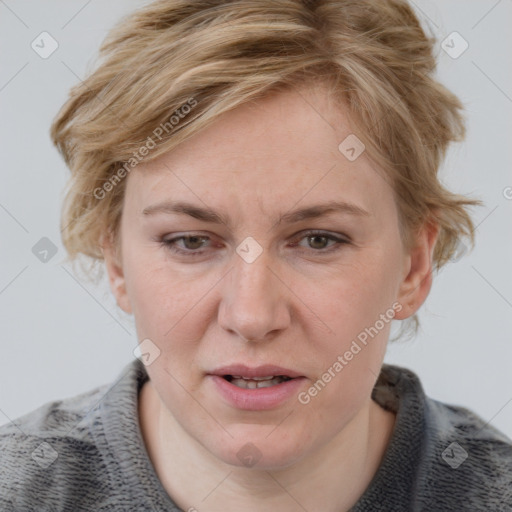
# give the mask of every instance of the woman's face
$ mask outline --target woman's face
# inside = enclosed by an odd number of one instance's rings
[[[383,360],[392,318],[409,317],[423,301],[431,281],[416,277],[414,255],[405,252],[400,239],[397,211],[390,186],[363,152],[359,157],[353,137],[337,148],[353,132],[343,111],[330,102],[324,89],[305,88],[279,93],[232,111],[170,153],[134,169],[128,177],[121,226],[122,258],[117,267],[110,253],[105,254],[112,286],[120,307],[134,314],[139,341],[144,341],[150,379],[170,419],[211,454],[225,462],[242,466],[257,463],[262,467],[284,467],[328,443],[369,405],[371,392]],[[261,389],[251,377],[275,377],[279,374],[295,378],[267,381]]]

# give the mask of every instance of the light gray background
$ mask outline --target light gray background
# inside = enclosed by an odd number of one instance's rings
[[[49,401],[74,395],[114,380],[132,357],[137,343],[133,321],[118,310],[105,281],[98,287],[79,281],[62,262],[64,257],[59,228],[59,212],[68,171],[50,142],[47,129],[71,86],[84,77],[107,30],[122,16],[144,3],[139,0],[48,1],[0,0],[0,88],[2,157],[1,162],[0,213],[1,244],[0,289],[1,334],[0,343],[0,423],[5,423]],[[477,248],[441,271],[421,312],[422,330],[414,341],[390,346],[385,361],[410,368],[418,373],[428,394],[439,400],[468,407],[512,438],[512,273],[512,187],[512,95],[511,37],[512,5],[511,0],[457,0],[419,1],[414,2],[421,18],[429,23],[439,41],[456,30],[470,46],[457,60],[447,55],[438,44],[440,79],[461,97],[467,108],[469,134],[465,143],[452,149],[442,171],[443,180],[456,192],[473,194],[486,202],[475,214]],[[59,47],[48,59],[42,59],[31,47],[31,42],[45,30],[58,41]],[[44,236],[58,246],[58,253],[45,264],[35,257],[31,248]]]

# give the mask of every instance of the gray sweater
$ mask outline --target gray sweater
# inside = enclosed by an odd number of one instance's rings
[[[139,390],[148,377],[142,362],[135,360],[128,365],[114,382],[75,397],[49,403],[0,428],[0,510],[21,512],[94,511],[111,512],[146,511],[163,512],[180,511],[163,488],[148,457],[138,425],[137,400]],[[390,443],[378,472],[352,511],[391,511],[395,512],[424,511],[512,511],[512,441],[469,410],[441,403],[425,396],[418,377],[409,370],[391,365],[384,365],[373,392],[373,399],[384,407],[397,412],[397,419]]]

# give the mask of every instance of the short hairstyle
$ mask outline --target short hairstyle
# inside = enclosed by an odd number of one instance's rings
[[[121,20],[109,33],[101,46],[97,68],[82,82],[71,89],[70,95],[51,125],[51,137],[71,171],[61,216],[62,239],[71,261],[84,254],[92,264],[103,261],[102,241],[107,234],[117,245],[125,186],[125,176],[141,161],[149,161],[168,151],[216,120],[223,113],[269,94],[317,81],[328,85],[331,96],[344,106],[369,157],[378,165],[393,191],[399,214],[400,231],[405,247],[411,246],[418,228],[433,220],[439,224],[439,234],[433,256],[433,269],[438,270],[453,257],[463,237],[474,246],[474,226],[466,208],[482,202],[449,192],[439,180],[438,170],[450,142],[462,139],[465,133],[461,101],[435,79],[434,37],[427,36],[410,5],[404,0],[156,0]],[[408,330],[417,333],[419,322],[416,314],[409,318]]]

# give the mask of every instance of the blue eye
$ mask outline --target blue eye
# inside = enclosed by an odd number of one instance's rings
[[[303,245],[299,244],[300,241],[307,240],[309,247],[313,253],[324,254],[340,249],[342,245],[351,243],[347,237],[343,238],[327,232],[319,231],[310,231],[304,233],[291,244],[292,247],[300,247],[307,250]],[[161,242],[165,247],[173,253],[190,257],[200,256],[206,252],[207,246],[208,242],[211,242],[210,237],[204,235],[194,234],[189,234],[167,239],[162,239]],[[325,245],[331,242],[331,245]]]

